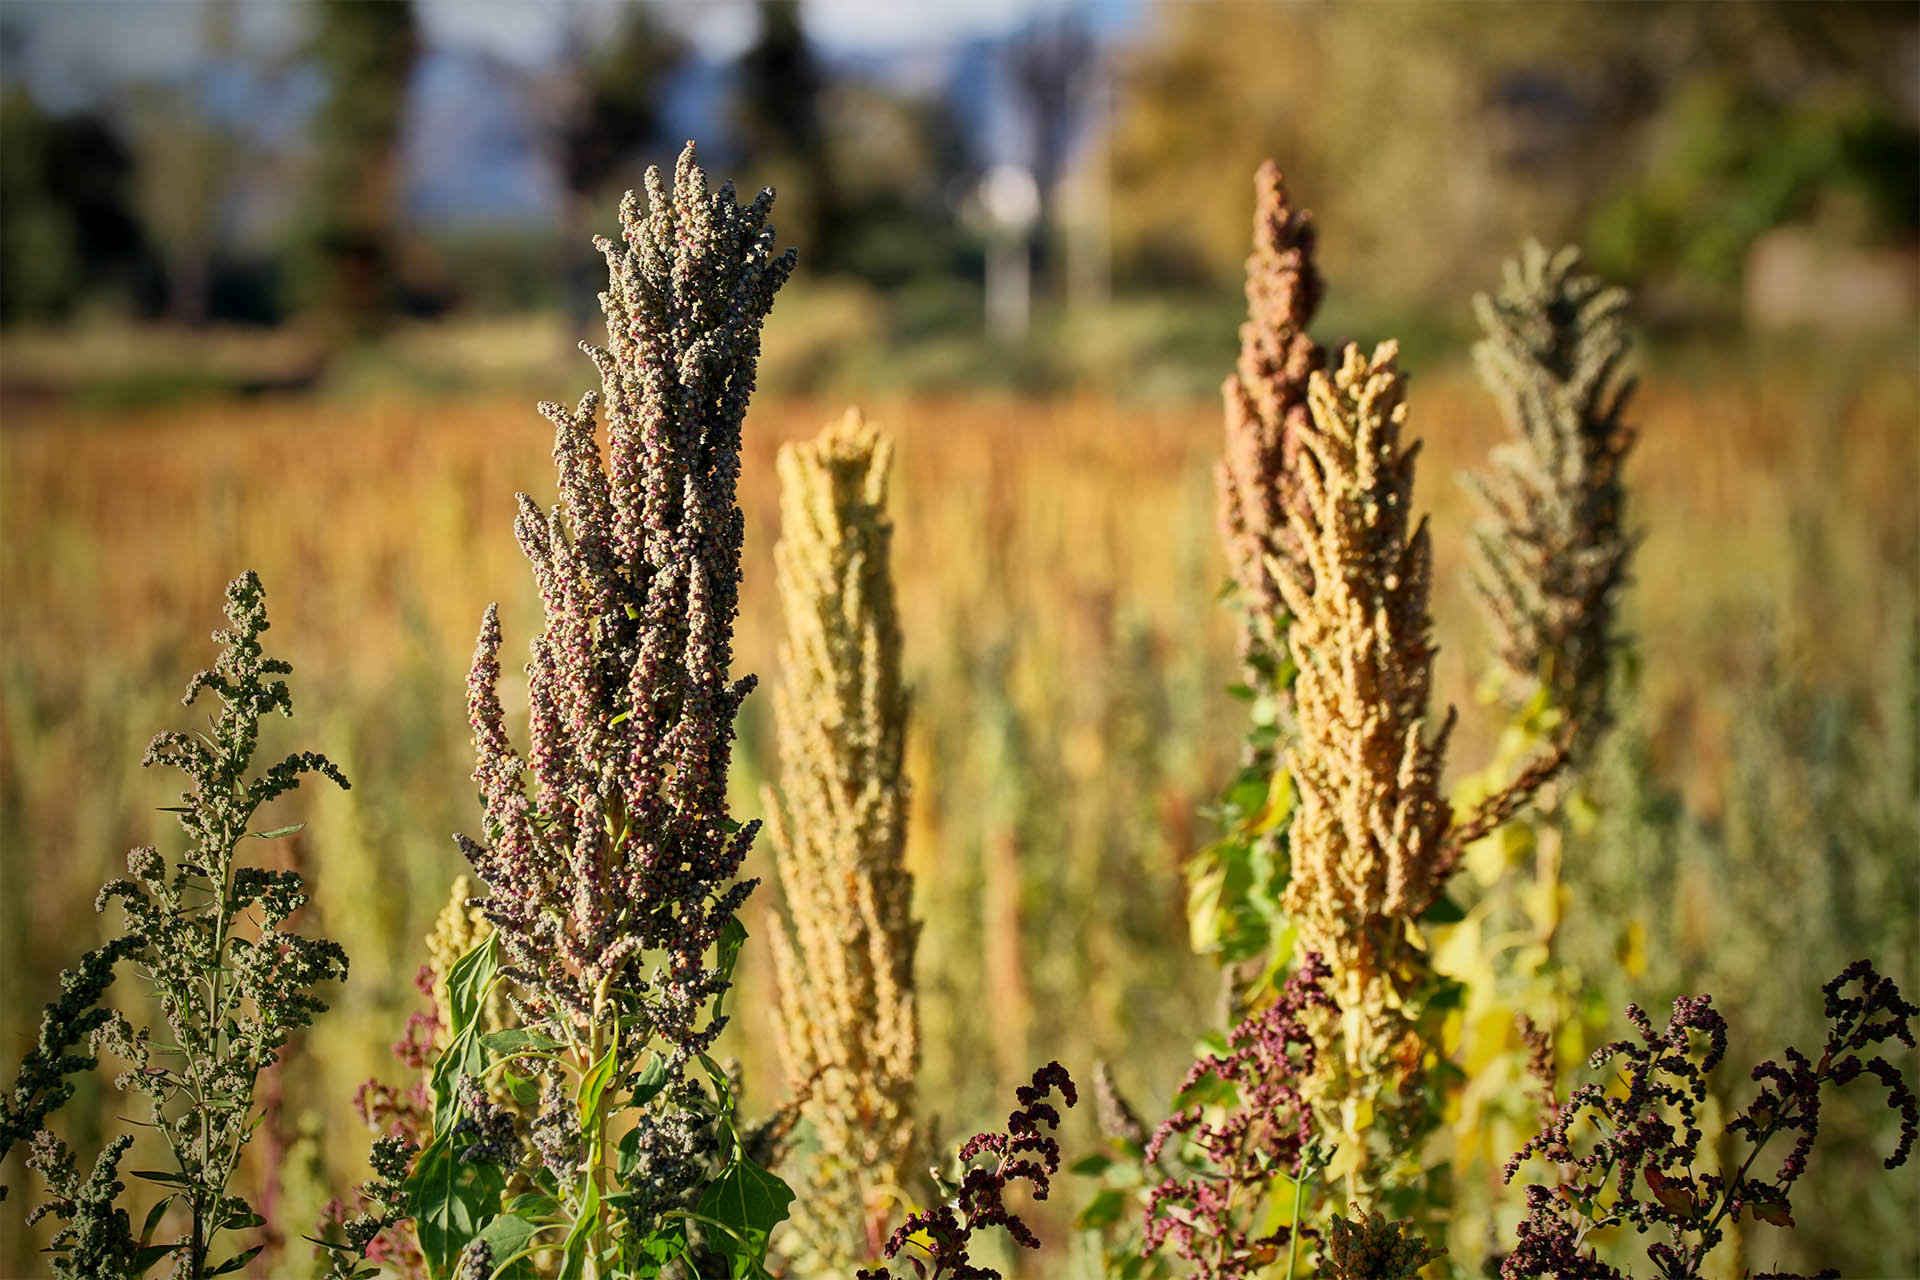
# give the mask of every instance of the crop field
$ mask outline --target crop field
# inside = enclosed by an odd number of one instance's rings
[[[137,767],[150,733],[193,723],[174,700],[188,673],[210,660],[219,584],[250,567],[265,581],[274,621],[268,649],[291,660],[296,729],[268,728],[268,754],[293,744],[324,750],[353,779],[351,792],[312,788],[275,806],[273,825],[308,824],[270,855],[308,877],[314,897],[301,922],[342,942],[353,966],[322,1020],[271,1079],[276,1103],[239,1181],[298,1223],[361,1173],[364,1131],[350,1104],[361,1080],[400,1073],[386,1046],[403,1034],[428,931],[463,863],[450,834],[479,827],[462,686],[483,607],[501,602],[509,705],[526,697],[516,654],[539,627],[539,602],[512,537],[512,493],[552,499],[551,428],[518,398],[385,396],[211,402],[113,415],[51,409],[11,412],[0,436],[0,881],[5,882],[4,1035],[24,1044],[59,970],[102,931],[91,900],[131,845],[164,843],[173,783]],[[1218,967],[1190,950],[1185,865],[1219,834],[1210,805],[1238,764],[1243,723],[1211,476],[1223,432],[1215,403],[957,396],[887,399],[862,406],[896,441],[893,562],[910,705],[906,854],[920,921],[921,1106],[950,1135],[987,1125],[1036,1062],[1109,1060],[1129,1097],[1170,1096],[1217,1004]],[[1912,479],[1920,470],[1912,362],[1785,351],[1702,362],[1668,356],[1649,369],[1631,415],[1643,435],[1628,468],[1629,526],[1641,537],[1622,607],[1635,681],[1615,739],[1638,788],[1595,833],[1568,846],[1567,963],[1582,992],[1655,1008],[1680,991],[1714,991],[1749,1060],[1818,1034],[1817,982],[1862,953],[1911,989],[1915,934],[1913,784],[1920,775],[1920,620]],[[1480,462],[1502,428],[1463,362],[1412,370],[1407,433],[1424,441],[1415,505],[1433,516],[1439,700],[1462,712],[1451,758],[1474,768],[1493,751],[1501,717],[1476,690],[1485,643],[1462,584],[1467,505],[1453,475]],[[842,405],[789,397],[759,402],[747,416],[740,498],[748,529],[735,670],[780,678],[771,548],[778,530],[775,449],[817,431]],[[1913,1182],[1861,1174],[1878,1122],[1835,1104],[1828,1187],[1869,1186],[1842,1228],[1836,1200],[1803,1217],[1802,1248],[1887,1276],[1916,1263]],[[780,1102],[767,952],[748,944],[736,1017],[718,1051],[743,1063],[747,1112]],[[768,692],[744,704],[732,786],[736,814],[757,817],[775,766]],[[743,914],[752,939],[768,935],[779,890],[764,883]],[[1064,1173],[1046,1222],[1059,1234],[1088,1190]],[[10,1223],[1,1270],[32,1275],[28,1239]],[[70,1108],[101,1133],[118,1105],[95,1090]],[[306,1274],[298,1242],[255,1260],[272,1274]],[[1088,1117],[1071,1116],[1069,1147],[1097,1144]],[[1067,1254],[1051,1246],[1027,1274],[1056,1274]],[[764,838],[745,873],[770,874]]]

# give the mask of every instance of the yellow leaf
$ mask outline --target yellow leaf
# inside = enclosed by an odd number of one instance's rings
[[[1623,931],[1616,947],[1617,961],[1629,977],[1638,978],[1644,975],[1647,963],[1646,950],[1646,931],[1643,923],[1637,919],[1629,922]]]
[[[1328,1185],[1339,1183],[1359,1168],[1360,1154],[1355,1143],[1349,1142],[1343,1144],[1336,1150],[1324,1169],[1323,1178]]]
[[[1262,834],[1274,828],[1290,814],[1294,806],[1295,797],[1290,772],[1283,768],[1276,771],[1271,780],[1268,795],[1260,813],[1255,816],[1248,827],[1253,834]]]
[[[1504,874],[1508,861],[1501,834],[1497,832],[1468,846],[1464,853],[1463,859],[1465,866],[1476,882],[1484,888],[1494,886]]]

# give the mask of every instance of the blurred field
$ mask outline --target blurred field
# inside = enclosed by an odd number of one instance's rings
[[[188,723],[176,694],[209,655],[222,584],[248,566],[267,582],[274,649],[294,662],[295,724],[264,748],[317,747],[348,769],[353,792],[283,801],[315,893],[314,924],[347,945],[354,975],[286,1081],[284,1137],[319,1123],[336,1184],[357,1173],[365,1144],[347,1104],[413,1006],[420,937],[459,864],[449,833],[474,827],[462,685],[481,608],[500,599],[510,647],[531,636],[538,608],[510,531],[514,490],[551,497],[548,427],[520,396],[392,393],[212,401],[120,413],[13,406],[0,430],[0,972],[0,1033],[15,1058],[58,973],[99,930],[88,904],[130,845],[171,839],[152,808],[172,802],[168,782],[136,767],[149,734]],[[1143,1099],[1165,1096],[1211,1015],[1213,973],[1186,948],[1181,859],[1210,836],[1201,809],[1232,767],[1242,728],[1212,520],[1217,404],[977,396],[873,400],[863,407],[899,437],[896,564],[914,703],[912,864],[919,876],[927,1034],[923,1096],[949,1133],[990,1118],[1033,1063],[1057,1056],[1078,1073],[1104,1053]],[[1723,921],[1705,849],[1733,816],[1769,831],[1842,832],[1870,785],[1878,805],[1915,801],[1914,670],[1920,403],[1910,342],[1842,357],[1785,346],[1710,360],[1656,359],[1639,403],[1632,522],[1646,533],[1626,611],[1642,672],[1632,740],[1645,750],[1640,786],[1670,790],[1694,817],[1690,857],[1699,956],[1651,964],[1646,982],[1706,987],[1737,934],[1764,955],[1793,949],[1797,967],[1868,953],[1904,984],[1915,978],[1912,824],[1804,856],[1830,891],[1852,893],[1847,937],[1815,936],[1795,913]],[[1500,426],[1462,366],[1414,367],[1412,411],[1441,568],[1442,694],[1463,707],[1454,767],[1477,768],[1495,725],[1471,700],[1480,641],[1459,583],[1466,506],[1451,476],[1483,455]],[[837,401],[766,399],[750,416],[743,499],[750,525],[739,665],[773,678],[774,448],[823,424]],[[1767,812],[1747,801],[1760,751],[1786,752],[1804,700],[1845,711],[1822,722],[1854,759],[1824,791],[1772,769]],[[737,809],[751,816],[769,764],[769,698],[757,694],[743,723]],[[763,1109],[776,1104],[763,1006],[746,999],[731,1037]],[[1815,991],[1791,983],[1753,1008],[1817,1013]],[[290,1161],[282,1190],[290,1211],[313,1190]],[[12,1220],[0,1268],[30,1275]],[[1575,903],[1611,923],[1635,907],[1625,899]],[[569,399],[587,384],[583,361],[548,394]],[[765,988],[764,955],[750,947],[749,993]],[[1787,1026],[1750,1027],[1759,1046],[1777,1048]]]

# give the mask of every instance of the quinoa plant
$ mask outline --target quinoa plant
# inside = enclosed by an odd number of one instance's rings
[[[1577,248],[1549,252],[1530,240],[1505,268],[1501,288],[1473,299],[1484,336],[1474,347],[1475,367],[1510,435],[1493,448],[1485,470],[1461,477],[1474,506],[1469,583],[1492,643],[1483,692],[1509,715],[1493,765],[1455,790],[1456,802],[1469,802],[1501,780],[1521,760],[1558,740],[1567,740],[1572,766],[1530,814],[1465,853],[1464,920],[1439,932],[1451,975],[1463,982],[1461,1066],[1473,1079],[1458,1091],[1454,1128],[1455,1247],[1489,1238],[1498,1163],[1531,1110],[1518,1085],[1529,1046],[1513,1030],[1524,1017],[1558,1034],[1575,1014],[1580,979],[1562,964],[1556,944],[1569,903],[1562,872],[1569,824],[1591,824],[1595,801],[1584,778],[1611,718],[1624,640],[1614,624],[1634,545],[1624,526],[1623,464],[1636,436],[1624,417],[1634,383],[1624,364],[1630,352],[1626,292],[1580,271]]]
[[[1485,470],[1461,478],[1475,506],[1471,581],[1494,645],[1496,686],[1516,714],[1544,689],[1547,704],[1591,740],[1609,719],[1609,672],[1616,650],[1613,619],[1633,547],[1624,525],[1623,463],[1636,437],[1623,415],[1636,383],[1624,366],[1631,348],[1625,317],[1628,293],[1578,269],[1581,254],[1572,245],[1552,253],[1532,240],[1507,264],[1501,289],[1474,297],[1474,310],[1485,334],[1472,353],[1479,378],[1497,402],[1512,438],[1494,447]]]
[[[902,770],[909,699],[900,674],[901,640],[889,562],[892,527],[885,510],[892,441],[851,411],[810,442],[785,445],[779,455],[782,531],[774,556],[785,627],[774,713],[781,757],[780,793],[766,793],[772,840],[787,911],[772,940],[779,995],[776,1041],[785,1076],[811,1132],[793,1162],[805,1172],[805,1190],[793,1209],[791,1255],[818,1270],[840,1274],[877,1257],[893,1202],[904,1200],[915,1173],[915,1079],[920,1047],[913,960],[920,930],[911,917],[913,879],[903,866],[908,796]]]
[[[1416,444],[1403,441],[1406,406],[1395,344],[1384,344],[1368,357],[1348,345],[1332,375],[1315,374],[1309,391],[1313,417],[1290,517],[1302,555],[1278,580],[1290,614],[1289,644],[1301,668],[1294,687],[1299,729],[1285,763],[1300,797],[1291,832],[1291,869],[1281,903],[1297,934],[1297,951],[1320,953],[1333,973],[1328,985],[1338,1009],[1337,1026],[1327,1028],[1314,1101],[1341,1147],[1334,1169],[1356,1197],[1411,1187],[1425,1136],[1438,1120],[1428,1063],[1444,984],[1416,924],[1438,905],[1465,848],[1506,822],[1559,766],[1560,754],[1540,755],[1468,813],[1456,813],[1439,789],[1452,713],[1433,731],[1426,720],[1434,650],[1428,606],[1431,566],[1427,529],[1411,519]]]
[[[1235,370],[1222,387],[1226,423],[1223,456],[1215,471],[1219,533],[1231,573],[1227,595],[1236,612],[1244,681],[1233,690],[1248,706],[1251,720],[1239,769],[1217,805],[1223,837],[1188,863],[1190,923],[1195,949],[1215,956],[1223,964],[1223,1021],[1231,1022],[1252,987],[1287,958],[1273,943],[1285,924],[1277,899],[1287,873],[1287,833],[1293,790],[1279,762],[1291,724],[1291,691],[1296,669],[1287,647],[1288,616],[1277,578],[1284,565],[1298,564],[1299,546],[1286,514],[1311,417],[1306,393],[1311,375],[1326,365],[1326,352],[1307,335],[1326,288],[1316,263],[1312,214],[1290,202],[1279,169],[1269,160],[1256,173],[1252,249],[1245,266],[1247,311]]]
[[[609,264],[606,348],[586,347],[604,384],[572,410],[550,403],[560,495],[549,512],[521,494],[515,533],[532,566],[546,618],[528,663],[529,747],[524,757],[510,742],[498,687],[502,636],[496,608],[487,609],[468,687],[485,837],[458,841],[488,891],[480,903],[494,932],[451,970],[449,1040],[433,1071],[433,1131],[407,1189],[430,1272],[514,1273],[533,1254],[552,1253],[563,1277],[682,1274],[701,1258],[719,1259],[736,1275],[756,1274],[792,1193],[752,1158],[735,1123],[735,1089],[708,1052],[727,1021],[723,1003],[745,932],[736,915],[756,883],[735,878],[759,824],[733,820],[725,791],[736,713],[754,681],[730,676],[744,519],[736,501],[742,422],[754,383],[761,326],[794,256],[773,254],[772,190],[741,206],[729,185],[710,193],[690,145],[680,156],[670,193],[650,169],[644,210],[631,192],[621,206],[625,246],[597,241]],[[504,991],[518,1025],[488,1033],[481,1012],[495,990]],[[500,1085],[535,1114],[526,1126],[489,1096]],[[609,417],[605,460],[596,434],[602,405]]]
[[[1644,1249],[1660,1280],[1692,1280],[1743,1217],[1776,1227],[1794,1227],[1792,1196],[1817,1139],[1824,1095],[1871,1076],[1899,1119],[1900,1135],[1883,1168],[1893,1170],[1906,1164],[1920,1135],[1920,1103],[1902,1070],[1875,1048],[1891,1040],[1914,1049],[1913,1021],[1920,1011],[1864,959],[1849,966],[1822,987],[1828,1032],[1818,1061],[1794,1048],[1753,1068],[1750,1078],[1760,1086],[1751,1104],[1725,1125],[1748,1149],[1738,1166],[1703,1172],[1701,1104],[1709,1097],[1709,1077],[1726,1054],[1728,1024],[1706,996],[1681,998],[1660,1032],[1636,1005],[1627,1010],[1642,1043],[1614,1040],[1592,1054],[1591,1069],[1611,1072],[1619,1086],[1581,1085],[1562,1103],[1555,1100],[1549,1078],[1544,1126],[1506,1165],[1508,1181],[1535,1155],[1556,1167],[1559,1181],[1525,1187],[1527,1215],[1520,1225],[1518,1245],[1502,1264],[1506,1280],[1624,1280],[1628,1274],[1599,1258],[1593,1237],[1621,1227],[1660,1236]],[[1769,1178],[1761,1152],[1782,1134],[1792,1134],[1792,1145]],[[1837,1269],[1819,1273],[1837,1280]]]
[[[225,611],[231,627],[213,636],[224,647],[214,667],[193,677],[183,700],[188,706],[209,692],[221,703],[207,731],[161,733],[151,741],[142,764],[177,767],[189,781],[174,812],[189,844],[172,861],[150,846],[129,853],[128,876],[103,885],[95,905],[121,904],[125,929],[62,977],[63,998],[47,1007],[38,1044],[27,1056],[10,1096],[0,1098],[1,1158],[22,1140],[30,1142],[29,1166],[43,1177],[51,1195],[28,1220],[51,1216],[62,1224],[51,1242],[55,1275],[93,1280],[139,1277],[171,1259],[173,1275],[193,1280],[240,1270],[265,1246],[259,1243],[217,1260],[225,1234],[262,1226],[262,1219],[229,1188],[243,1151],[263,1116],[254,1095],[260,1074],[277,1061],[289,1039],[328,1007],[314,988],[347,977],[348,959],[338,944],[288,927],[307,899],[298,873],[252,865],[239,856],[245,840],[285,837],[298,826],[252,831],[257,812],[315,772],[346,788],[348,779],[322,755],[300,751],[252,774],[262,720],[275,711],[291,716],[287,662],[265,656],[260,638],[269,626],[260,579],[250,570],[227,586]],[[72,1075],[97,1068],[102,1049],[126,1063],[114,1087],[148,1099],[146,1122],[168,1149],[172,1167],[129,1174],[163,1189],[136,1235],[121,1199],[127,1188],[119,1168],[134,1142],[130,1133],[113,1137],[82,1176],[76,1154],[44,1124],[73,1094]],[[165,1027],[161,1035],[104,1004],[116,964],[128,966],[151,993]],[[383,1171],[392,1180],[410,1152],[383,1149]],[[159,1239],[162,1226],[181,1221],[181,1236]]]
[[[916,1280],[1002,1280],[1001,1273],[972,1259],[976,1233],[998,1229],[1023,1248],[1040,1249],[1040,1239],[1005,1199],[1009,1188],[1024,1181],[1034,1201],[1046,1201],[1063,1155],[1054,1132],[1061,1122],[1060,1110],[1047,1100],[1056,1090],[1066,1108],[1077,1104],[1078,1092],[1067,1070],[1055,1061],[1035,1070],[1030,1082],[1015,1089],[1018,1107],[1010,1113],[1004,1130],[975,1134],[958,1150],[953,1177],[939,1176],[941,1200],[930,1208],[910,1214],[888,1238],[883,1253],[889,1262],[905,1253]],[[896,1280],[890,1266],[857,1270],[855,1280]]]

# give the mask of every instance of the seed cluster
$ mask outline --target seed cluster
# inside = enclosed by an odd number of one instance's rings
[[[1215,472],[1220,534],[1240,600],[1242,656],[1254,671],[1272,666],[1284,638],[1279,632],[1281,599],[1272,561],[1297,562],[1297,542],[1286,519],[1305,430],[1311,426],[1307,398],[1310,375],[1326,366],[1326,353],[1306,334],[1325,292],[1315,261],[1315,235],[1310,213],[1290,205],[1279,170],[1270,159],[1257,171],[1252,253],[1246,263],[1247,320],[1242,324],[1236,370],[1223,385],[1226,419],[1225,453]]]
[[[952,1194],[928,1210],[911,1215],[890,1235],[884,1254],[891,1261],[911,1242],[926,1253],[926,1259],[910,1258],[917,1276],[934,1280],[1003,1280],[999,1271],[975,1263],[969,1254],[974,1233],[997,1226],[1023,1247],[1037,1249],[1041,1243],[1022,1218],[1005,1203],[1006,1192],[1016,1182],[1027,1182],[1033,1200],[1046,1201],[1061,1158],[1059,1143],[1052,1135],[1062,1119],[1059,1110],[1046,1100],[1056,1088],[1067,1108],[1077,1104],[1077,1091],[1069,1073],[1056,1061],[1036,1070],[1030,1083],[1015,1090],[1019,1107],[1009,1115],[1005,1131],[977,1134],[961,1147],[957,1157],[965,1170]],[[887,1268],[858,1270],[855,1280],[894,1280]],[[969,1162],[984,1155],[996,1158],[991,1166],[972,1166]]]
[[[1273,1005],[1247,1016],[1231,1030],[1228,1054],[1203,1056],[1191,1068],[1180,1090],[1186,1096],[1210,1080],[1232,1085],[1235,1103],[1223,1116],[1209,1123],[1206,1108],[1195,1104],[1173,1114],[1157,1128],[1144,1154],[1147,1164],[1155,1164],[1168,1144],[1188,1144],[1201,1171],[1192,1178],[1169,1178],[1151,1188],[1146,1209],[1143,1254],[1151,1256],[1171,1244],[1177,1255],[1192,1265],[1195,1280],[1238,1280],[1264,1274],[1277,1250],[1291,1243],[1290,1227],[1260,1233],[1255,1213],[1265,1192],[1279,1174],[1304,1177],[1306,1157],[1316,1134],[1315,1114],[1301,1086],[1313,1077],[1318,1052],[1316,1023],[1336,1011],[1326,986],[1333,974],[1317,954],[1308,954],[1288,978]]]
[[[1631,345],[1626,326],[1627,293],[1577,271],[1581,254],[1571,246],[1554,253],[1529,240],[1519,259],[1506,263],[1502,288],[1474,299],[1475,313],[1486,335],[1473,349],[1479,378],[1498,401],[1512,438],[1494,447],[1487,470],[1461,478],[1476,509],[1470,575],[1476,599],[1493,639],[1509,702],[1521,706],[1544,684],[1554,705],[1590,738],[1608,719],[1607,678],[1616,595],[1626,578],[1633,542],[1624,530],[1621,467],[1636,435],[1622,420],[1635,380],[1623,370]]]
[[[1509,1280],[1570,1276],[1603,1280],[1622,1280],[1624,1273],[1598,1259],[1582,1242],[1594,1229],[1630,1225],[1643,1234],[1658,1229],[1667,1237],[1648,1246],[1647,1256],[1664,1280],[1698,1276],[1703,1261],[1742,1215],[1776,1226],[1793,1226],[1791,1196],[1817,1136],[1824,1087],[1842,1088],[1865,1075],[1879,1081],[1900,1121],[1900,1139],[1884,1165],[1890,1170],[1906,1163],[1920,1134],[1920,1104],[1898,1068],[1871,1048],[1893,1039],[1914,1048],[1913,1021],[1920,1011],[1864,959],[1850,966],[1823,987],[1829,1031],[1818,1063],[1790,1046],[1781,1062],[1763,1061],[1750,1074],[1762,1087],[1753,1102],[1725,1125],[1753,1150],[1731,1175],[1692,1172],[1703,1136],[1696,1112],[1708,1093],[1707,1076],[1725,1055],[1728,1027],[1708,997],[1683,997],[1660,1033],[1636,1005],[1627,1010],[1643,1044],[1622,1040],[1603,1045],[1588,1065],[1621,1080],[1625,1089],[1589,1084],[1574,1089],[1563,1106],[1549,1107],[1544,1127],[1507,1163],[1507,1181],[1535,1154],[1559,1167],[1560,1185],[1526,1187],[1527,1213],[1502,1273]],[[1771,1180],[1753,1169],[1762,1147],[1780,1133],[1794,1133],[1794,1143]]]
[[[915,1165],[914,1085],[919,1046],[913,967],[919,927],[911,918],[912,878],[903,865],[908,796],[902,765],[909,699],[901,678],[901,639],[889,562],[892,527],[885,510],[892,452],[890,440],[851,411],[810,442],[783,446],[777,464],[781,482],[781,537],[774,554],[785,627],[774,716],[781,762],[779,792],[764,799],[787,915],[772,935],[779,999],[775,1038],[786,1076],[819,1143],[791,1221],[819,1268],[842,1273],[873,1256],[890,1190],[906,1184]]]
[[[1402,442],[1407,411],[1395,344],[1385,343],[1369,359],[1349,344],[1332,374],[1314,373],[1308,394],[1313,423],[1304,429],[1288,519],[1300,554],[1279,564],[1278,586],[1291,620],[1287,642],[1299,669],[1293,690],[1298,732],[1286,758],[1300,801],[1290,829],[1291,874],[1282,903],[1299,932],[1298,950],[1322,955],[1333,974],[1330,989],[1340,1010],[1337,1054],[1322,1054],[1317,1104],[1336,1116],[1343,1141],[1359,1149],[1369,1109],[1382,1116],[1372,1134],[1395,1152],[1412,1150],[1424,1113],[1416,1091],[1422,1050],[1416,1000],[1431,970],[1408,928],[1438,899],[1462,847],[1507,816],[1557,768],[1557,758],[1535,765],[1459,824],[1440,787],[1452,713],[1430,734],[1427,713],[1435,650],[1429,606],[1431,554],[1425,523],[1413,525],[1411,507],[1417,445]],[[1377,1186],[1375,1162],[1363,1157],[1354,1167],[1354,1190]]]
[[[624,245],[597,240],[609,266],[606,347],[584,346],[603,382],[573,409],[542,404],[554,426],[559,496],[550,511],[521,494],[514,531],[532,567],[546,618],[528,662],[529,746],[524,759],[510,742],[499,692],[501,630],[496,608],[486,610],[468,685],[486,840],[458,839],[489,892],[482,905],[497,933],[522,1024],[580,1045],[621,1022],[622,1074],[656,1035],[671,1078],[639,1143],[642,1166],[668,1195],[697,1177],[696,1122],[663,1114],[691,1101],[685,1066],[711,1046],[726,1021],[714,1012],[728,979],[704,959],[755,885],[734,880],[759,824],[733,821],[725,792],[736,712],[754,681],[730,677],[744,520],[736,500],[742,421],[754,385],[762,322],[795,259],[774,253],[770,189],[743,206],[729,184],[711,193],[690,145],[679,158],[670,194],[656,169],[647,172],[645,209],[631,192],[620,206]],[[609,422],[604,461],[596,421],[603,405]]]

